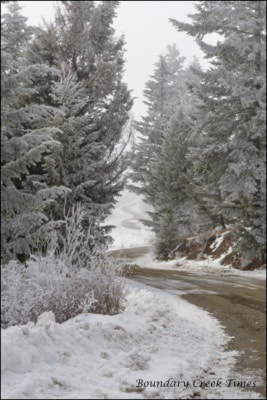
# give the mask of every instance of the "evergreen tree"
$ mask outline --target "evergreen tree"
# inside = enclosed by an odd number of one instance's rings
[[[188,33],[196,38],[205,55],[211,62],[211,68],[203,75],[204,81],[198,96],[205,102],[202,111],[204,132],[201,153],[196,148],[195,155],[203,198],[208,206],[214,209],[217,214],[223,215],[226,220],[239,225],[240,233],[240,248],[249,257],[258,256],[265,260],[265,174],[266,170],[265,157],[266,140],[265,131],[265,111],[266,49],[265,45],[266,35],[266,2],[258,1],[232,2],[204,1],[196,6],[198,12],[190,17],[194,20],[191,24],[183,23],[172,20],[177,29]],[[206,44],[202,39],[209,33],[217,33],[223,35],[223,39],[214,46]]]
[[[161,55],[158,61],[155,65],[155,70],[151,78],[146,84],[144,92],[146,99],[145,103],[148,107],[147,115],[143,117],[141,122],[135,122],[135,129],[141,134],[138,145],[136,147],[136,154],[132,166],[133,172],[129,176],[135,184],[128,186],[138,193],[143,193],[147,202],[154,206],[154,202],[157,190],[155,178],[153,176],[154,167],[157,162],[162,146],[165,131],[174,109],[177,105],[177,93],[182,92],[183,79],[182,75],[184,59],[180,56],[178,51],[175,46],[169,46],[166,56]]]
[[[51,228],[48,216],[51,209],[56,202],[58,196],[64,196],[68,191],[63,187],[49,187],[42,180],[39,172],[40,164],[45,157],[49,161],[61,144],[54,138],[57,131],[52,125],[53,118],[56,114],[56,109],[35,102],[39,87],[36,83],[38,79],[48,75],[51,71],[47,65],[41,64],[32,65],[28,64],[26,59],[27,47],[32,35],[33,30],[26,25],[26,19],[20,15],[20,8],[17,2],[11,2],[8,6],[8,13],[4,14],[2,20],[1,73],[2,83],[1,87],[2,101],[2,140],[1,153],[2,171],[1,190],[2,206],[1,210],[2,214],[2,258],[4,262],[11,258],[20,257],[25,258],[31,251],[46,244],[46,236]]]
[[[189,176],[190,172],[190,164],[187,156],[192,130],[192,126],[180,110],[176,114],[164,135],[164,141],[156,164],[152,172],[156,183],[156,193],[154,205],[154,212],[151,214],[156,235],[156,252],[158,257],[166,259],[181,239],[196,231],[196,226],[194,213],[195,203],[190,191],[191,188]]]
[[[194,164],[190,156],[190,149],[198,138],[195,122],[198,116],[195,109],[201,102],[195,94],[195,87],[199,86],[201,69],[196,59],[189,68],[183,69],[183,60],[175,46],[168,46],[167,55],[161,56],[151,80],[147,83],[145,93],[147,98],[148,112],[141,123],[137,123],[137,129],[142,134],[133,165],[133,172],[130,176],[137,185],[129,185],[134,191],[144,194],[146,201],[153,206],[153,211],[149,213],[150,220],[145,221],[154,231],[156,235],[156,252],[158,257],[167,258],[180,240],[186,236],[196,234],[204,224],[213,225],[213,217],[199,195],[197,185],[194,180]]]
[[[197,181],[195,176],[194,161],[191,156],[191,149],[199,139],[195,121],[198,116],[195,110],[200,103],[199,99],[195,95],[195,89],[199,84],[199,77],[196,72],[201,73],[201,69],[196,59],[183,73],[182,90],[175,92],[176,98],[172,102],[173,110],[169,117],[170,121],[164,132],[163,140],[157,161],[154,166],[153,173],[156,190],[154,210],[151,214],[156,235],[156,251],[159,258],[167,258],[181,240],[190,235],[195,235],[201,230],[215,225],[214,217],[203,201],[199,194]]]
[[[99,241],[105,241],[106,228],[99,226],[111,210],[115,201],[115,197],[123,187],[122,173],[126,167],[125,161],[118,150],[118,146],[132,103],[128,89],[122,80],[124,62],[123,57],[123,48],[124,42],[122,38],[116,39],[112,25],[118,3],[113,1],[95,4],[91,1],[70,1],[62,3],[62,7],[57,10],[55,23],[47,27],[46,31],[36,38],[34,46],[40,58],[44,60],[48,57],[48,62],[61,70],[61,79],[55,82],[51,95],[52,104],[60,109],[63,114],[57,121],[57,125],[62,132],[56,137],[63,146],[56,160],[56,168],[50,168],[48,179],[50,183],[64,184],[73,189],[67,206],[71,207],[75,202],[82,202],[87,208],[92,224],[99,227],[98,231]]]

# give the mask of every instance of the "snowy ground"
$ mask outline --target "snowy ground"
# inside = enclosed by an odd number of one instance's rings
[[[150,229],[142,224],[139,220],[147,217],[146,212],[150,210],[149,206],[143,202],[142,197],[130,192],[126,188],[118,199],[117,204],[112,214],[106,221],[106,223],[117,227],[112,232],[114,242],[110,249],[118,249],[129,248],[137,246],[150,246],[153,245],[154,235]],[[254,271],[243,271],[235,269],[230,266],[224,266],[219,262],[224,258],[226,254],[222,254],[221,258],[213,260],[211,256],[204,260],[198,261],[181,258],[167,262],[160,262],[156,260],[151,253],[137,259],[133,262],[144,268],[177,269],[191,272],[195,272],[199,274],[213,273],[238,275],[261,279],[266,279],[266,269],[258,269]],[[213,244],[213,252],[217,249],[223,239],[223,234]]]
[[[123,313],[113,316],[105,316],[93,314],[82,314],[61,324],[55,323],[51,313],[42,314],[36,324],[30,323],[23,326],[15,326],[2,330],[2,398],[7,399],[35,398],[60,399],[109,399],[113,398],[124,399],[188,398],[194,394],[204,398],[221,398],[255,399],[261,397],[250,388],[245,394],[226,380],[233,377],[231,370],[235,361],[236,353],[223,350],[229,340],[219,322],[208,313],[178,297],[140,284],[127,281],[125,307]],[[142,218],[145,206],[139,198],[126,191],[119,200],[118,206],[107,222],[116,225],[113,248],[120,248],[149,245],[153,240],[153,234],[135,219]],[[177,261],[166,263],[156,263],[150,254],[138,260],[140,266],[174,269]],[[186,264],[186,260],[181,260],[181,268],[193,268],[193,263]]]
[[[153,241],[154,235],[150,229],[142,224],[139,220],[146,217],[146,212],[150,210],[150,207],[143,201],[142,196],[139,196],[125,189],[122,193],[120,197],[118,197],[117,203],[111,215],[106,219],[105,224],[113,225],[117,227],[112,230],[112,235],[114,242],[111,248],[114,249],[127,248],[137,246],[143,246],[150,245]]]
[[[165,262],[156,260],[151,251],[151,253],[145,255],[134,260],[134,263],[141,267],[146,268],[153,268],[168,270],[184,271],[189,272],[200,274],[213,274],[232,275],[236,275],[251,278],[266,280],[266,268],[258,269],[251,271],[244,271],[235,269],[230,266],[225,266],[220,263],[220,260],[224,258],[226,254],[223,254],[219,259],[213,259],[210,257],[204,260],[189,260],[184,257],[178,258],[174,260],[169,261]]]
[[[234,363],[235,352],[223,352],[224,346],[229,339],[216,319],[204,311],[178,297],[138,284],[127,282],[125,311],[118,315],[108,316],[89,314],[82,314],[64,323],[60,324],[54,322],[52,313],[43,313],[36,324],[30,323],[26,325],[12,327],[2,330],[2,398],[9,399],[33,398],[62,399],[153,398],[189,398],[194,392],[204,398],[260,398],[253,390],[245,394],[235,387],[228,387],[228,379],[232,377],[230,370]],[[218,387],[210,387],[214,381]]]

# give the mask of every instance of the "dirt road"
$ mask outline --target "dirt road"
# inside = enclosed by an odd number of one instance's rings
[[[240,377],[250,377],[251,380],[256,380],[256,391],[260,393],[265,399],[266,391],[266,344],[265,340],[266,316],[266,311],[265,282],[260,280],[232,275],[233,276],[215,275],[198,275],[194,273],[188,273],[181,271],[170,271],[155,269],[146,269],[136,266],[131,268],[129,275],[130,278],[175,294],[176,293],[183,296],[186,300],[208,311],[216,317],[224,326],[226,332],[233,338],[229,344],[228,349],[233,350],[237,350],[239,354],[236,365],[235,373]],[[126,249],[119,252],[113,252],[113,256],[125,258],[132,261],[137,257],[147,252],[148,248],[136,248],[132,249]]]

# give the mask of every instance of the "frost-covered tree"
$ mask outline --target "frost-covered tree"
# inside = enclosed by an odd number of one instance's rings
[[[73,190],[67,204],[67,209],[77,202],[81,202],[86,206],[91,219],[91,223],[99,227],[95,232],[99,241],[105,241],[107,231],[104,227],[100,228],[100,224],[112,209],[116,196],[123,186],[122,173],[127,166],[121,155],[118,144],[122,135],[123,128],[128,119],[128,113],[132,104],[129,91],[122,80],[124,62],[123,57],[124,39],[115,37],[112,25],[118,3],[114,1],[96,3],[91,1],[66,1],[58,8],[54,24],[47,25],[46,29],[37,36],[33,44],[34,49],[39,58],[60,70],[60,80],[55,80],[50,97],[52,105],[59,108],[62,114],[57,121],[57,127],[61,129],[57,139],[62,145],[62,151],[58,153],[46,176],[50,183],[65,185]]]
[[[153,228],[156,234],[156,253],[161,258],[167,258],[171,251],[176,247],[178,242],[185,236],[192,232],[192,228],[195,228],[194,219],[194,209],[195,203],[191,196],[190,175],[190,164],[187,155],[192,131],[192,127],[180,110],[172,120],[164,135],[164,140],[162,144],[162,148],[157,161],[151,173],[154,177],[156,191],[154,203],[154,212],[150,213],[153,223]]]
[[[266,91],[266,2],[262,1],[203,1],[196,5],[197,12],[191,16],[192,23],[183,23],[171,20],[179,31],[184,31],[195,37],[205,55],[211,61],[211,66],[203,76],[203,84],[198,93],[204,103],[202,110],[202,143],[200,151],[195,149],[196,166],[203,198],[215,213],[220,214],[228,221],[237,224],[240,230],[240,249],[249,257],[260,257],[265,260],[266,249],[265,244],[265,213],[266,139],[265,130],[266,120],[265,107]],[[203,39],[212,32],[222,35],[216,45],[207,44]]]
[[[174,109],[177,105],[177,93],[182,91],[181,86],[183,86],[183,66],[184,58],[180,57],[179,53],[175,46],[169,46],[167,54],[160,56],[158,61],[155,65],[155,69],[151,78],[146,84],[144,94],[146,99],[144,103],[148,106],[147,115],[141,118],[143,120],[135,122],[135,129],[139,132],[140,136],[139,142],[136,146],[136,152],[132,166],[133,172],[129,175],[134,183],[131,188],[139,193],[143,193],[147,202],[154,206],[154,201],[157,190],[156,186],[156,182],[153,176],[154,167],[157,162],[162,146],[165,131],[169,123],[169,121]]]
[[[7,13],[3,14],[2,22],[1,53],[1,87],[2,101],[1,105],[2,127],[1,160],[2,166],[1,193],[2,205],[1,209],[2,229],[1,235],[2,241],[2,258],[4,262],[11,258],[28,256],[29,252],[45,245],[47,235],[54,224],[49,221],[49,214],[58,196],[64,196],[69,191],[63,187],[49,187],[41,178],[39,171],[40,165],[44,159],[50,159],[60,146],[59,142],[54,139],[58,129],[53,127],[53,120],[57,111],[51,107],[35,102],[39,87],[36,82],[51,73],[50,68],[44,64],[31,65],[27,61],[27,48],[33,32],[31,28],[26,25],[26,20],[20,13],[20,8],[17,2],[10,2]]]
[[[155,186],[155,191],[154,212],[150,213],[153,223],[154,230],[156,234],[156,250],[158,257],[167,258],[181,240],[190,235],[195,235],[201,230],[216,225],[216,220],[201,198],[195,173],[194,160],[191,156],[191,149],[200,138],[198,133],[196,121],[198,117],[197,107],[202,103],[195,94],[195,88],[199,86],[200,80],[201,69],[196,59],[189,67],[183,71],[183,84],[180,91],[176,89],[175,96],[172,101],[172,112],[169,117],[169,124],[165,127],[163,139],[157,159],[151,172],[154,178]]]
[[[131,177],[134,183],[130,187],[137,192],[144,194],[145,199],[153,208],[153,212],[149,212],[150,220],[145,222],[154,230],[156,237],[156,252],[159,258],[167,258],[170,253],[181,239],[188,235],[196,234],[204,224],[214,225],[213,216],[207,208],[198,192],[198,188],[194,180],[194,164],[189,150],[199,139],[196,121],[198,114],[196,108],[200,105],[201,101],[196,95],[195,91],[201,80],[201,67],[196,59],[188,69],[183,68],[183,59],[174,45],[168,47],[166,55],[160,57],[151,80],[147,83],[145,93],[147,99],[148,111],[146,116],[136,125],[141,137],[137,147]]]

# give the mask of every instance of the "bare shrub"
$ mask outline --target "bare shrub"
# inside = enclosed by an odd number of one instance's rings
[[[122,267],[116,268],[112,267],[112,263],[108,262],[109,265],[103,265],[99,268],[94,271],[95,273],[94,280],[92,280],[92,289],[94,296],[95,301],[92,305],[92,310],[96,313],[104,314],[108,314],[112,315],[118,313],[121,309],[121,301],[123,297],[123,289],[122,280],[117,278],[122,274]]]

